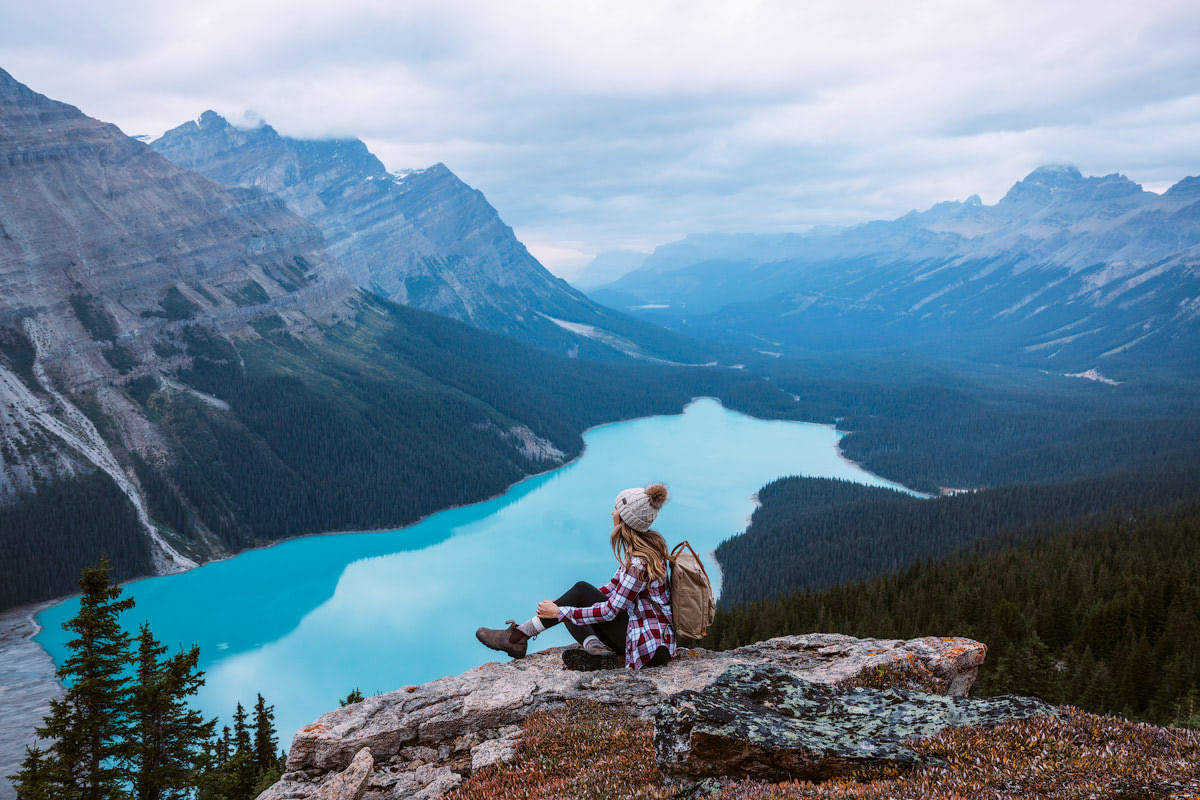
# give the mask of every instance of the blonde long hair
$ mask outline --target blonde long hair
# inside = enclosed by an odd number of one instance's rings
[[[649,581],[665,580],[667,573],[668,547],[663,535],[651,529],[644,532],[636,531],[621,519],[614,527],[611,537],[611,543],[614,555],[618,561],[627,568],[631,567],[633,557],[641,558],[644,563]]]

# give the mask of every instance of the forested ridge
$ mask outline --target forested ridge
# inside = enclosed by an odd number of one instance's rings
[[[995,548],[1095,516],[1137,514],[1170,508],[1186,499],[1200,499],[1200,473],[1189,467],[1156,472],[1126,473],[1055,483],[1010,486],[925,499],[893,491],[835,480],[791,477],[774,481],[759,491],[760,505],[745,532],[722,543],[715,552],[723,570],[722,603],[736,604],[807,589],[818,589],[905,569],[920,559],[942,558],[970,548]]]
[[[152,564],[148,541],[140,532],[135,511],[128,499],[107,476],[97,472],[47,485],[36,494],[15,505],[0,506],[0,608],[71,591],[79,578],[80,564],[95,563],[105,554],[121,567],[113,576],[123,579],[150,572]]]
[[[579,453],[581,432],[592,425],[651,414],[676,413],[693,395],[717,396],[726,406],[762,417],[832,421],[845,431],[842,449],[869,469],[918,488],[1024,483],[1200,463],[1200,395],[1181,385],[1115,387],[1006,369],[984,370],[928,360],[871,358],[748,361],[744,370],[645,364],[605,364],[559,357],[442,317],[368,297],[356,319],[329,327],[318,341],[293,338],[278,317],[255,323],[258,338],[227,340],[195,325],[159,348],[164,355],[189,354],[192,366],[161,379],[151,376],[131,380],[122,388],[167,435],[172,456],[149,462],[129,453],[128,462],[146,495],[154,521],[179,549],[201,558],[309,532],[400,526],[438,509],[484,499],[528,474],[554,465],[523,456],[506,436],[516,426],[526,426],[570,458]],[[0,510],[0,608],[69,593],[79,569],[105,553],[119,579],[148,573],[149,552],[127,501],[103,475],[81,476],[43,487],[41,493]],[[796,579],[786,554],[775,564],[765,592],[788,591]],[[18,340],[0,354],[15,369],[29,367]],[[179,388],[181,384],[227,402],[228,413]],[[906,565],[902,552],[886,568]],[[837,580],[866,577],[869,573],[846,573]]]
[[[920,491],[935,492],[941,487],[968,488],[1066,480],[1117,471],[1150,470],[1200,464],[1200,389],[1194,381],[1149,376],[1135,383],[1116,385],[1029,370],[924,358],[906,353],[893,354],[786,357],[747,363],[747,370],[759,370],[795,398],[800,418],[834,423],[849,434],[841,442],[844,453],[869,470]]]
[[[985,642],[990,649],[974,692],[983,694],[1026,693],[1100,713],[1117,713],[1130,718],[1200,726],[1200,506],[1193,502],[1170,511],[1042,528],[1034,538],[1007,536],[956,557],[922,560],[902,571],[813,591],[802,591],[745,605],[722,604],[709,634],[717,645],[726,649],[781,634],[817,631],[872,637],[966,636]]]
[[[186,328],[173,347],[191,356],[191,366],[163,379],[151,375],[128,382],[123,388],[167,437],[172,456],[152,463],[130,453],[131,468],[144,491],[153,520],[177,547],[199,559],[306,533],[401,526],[439,509],[483,500],[528,475],[560,464],[527,456],[514,443],[513,428],[526,426],[570,459],[582,450],[582,432],[591,425],[647,415],[677,413],[695,395],[717,396],[729,407],[768,417],[787,416],[794,404],[788,396],[759,376],[740,371],[655,364],[611,364],[562,357],[435,315],[368,297],[355,319],[327,328],[320,340],[301,340],[286,333],[283,323],[255,325],[259,338],[228,340],[197,326]],[[149,549],[128,501],[106,476],[98,474],[60,481],[0,511],[0,608],[71,593],[80,569],[107,554],[113,574],[122,579],[151,572]],[[228,412],[181,388],[179,384],[228,403]]]

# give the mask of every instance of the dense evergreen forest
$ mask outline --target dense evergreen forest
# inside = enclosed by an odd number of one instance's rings
[[[694,395],[716,395],[735,407],[762,414],[782,414],[791,400],[768,382],[735,371],[650,365],[605,364],[555,356],[429,313],[382,303],[363,311],[357,325],[332,328],[321,346],[277,334],[238,347],[194,333],[189,344],[195,367],[179,376],[188,385],[229,402],[233,414],[224,414],[180,393],[150,392],[143,404],[175,433],[185,454],[166,476],[176,491],[154,496],[154,507],[186,527],[200,521],[232,549],[301,532],[407,524],[430,511],[487,498],[528,474],[557,465],[523,456],[513,446],[509,430],[524,425],[572,458],[582,450],[582,431],[597,423],[652,414],[677,413]]]
[[[16,505],[0,506],[0,608],[72,591],[79,577],[80,565],[96,562],[107,554],[119,568],[113,571],[118,580],[149,573],[152,565],[148,542],[141,530],[133,507],[113,482],[100,472],[46,485],[35,495]]]
[[[370,298],[355,319],[330,327],[318,341],[292,338],[278,317],[256,323],[257,338],[227,340],[195,326],[156,346],[162,356],[191,355],[191,366],[164,379],[151,375],[131,380],[122,388],[166,434],[173,456],[152,464],[128,455],[157,525],[179,548],[200,558],[304,533],[400,526],[441,508],[478,501],[553,463],[529,458],[512,445],[514,427],[525,426],[571,458],[581,452],[581,432],[592,425],[651,414],[676,413],[692,396],[716,396],[728,407],[761,417],[834,421],[845,431],[843,450],[875,472],[922,489],[1034,482],[1200,463],[1200,394],[1180,385],[1113,387],[1077,379],[908,358],[748,359],[743,370],[647,364],[609,364],[559,357],[439,316]],[[70,593],[78,570],[104,552],[121,579],[149,572],[149,554],[125,498],[102,475],[47,486],[36,496],[0,508],[0,608]],[[784,557],[761,586],[769,594],[803,584]],[[180,383],[230,404],[228,413],[183,390]],[[28,367],[29,352],[4,350],[14,369]],[[890,547],[884,569],[909,563]],[[837,581],[874,574],[848,572]],[[1038,509],[1058,510],[1033,497]]]
[[[940,560],[922,560],[900,572],[732,607],[723,603],[709,635],[723,649],[782,634],[818,631],[873,637],[966,636],[985,642],[990,649],[974,692],[985,694],[1030,694],[1093,711],[1155,721],[1200,726],[1200,505],[1190,504],[1168,512],[1041,528],[1035,537],[1005,536],[968,554]]]
[[[737,604],[807,589],[818,589],[905,569],[918,560],[943,558],[969,548],[996,547],[1094,516],[1136,514],[1169,508],[1186,499],[1200,500],[1200,472],[1190,467],[1157,472],[1127,473],[1056,483],[1012,486],[924,499],[893,491],[833,480],[790,477],[776,480],[759,491],[760,502],[745,533],[723,542],[715,552],[723,570],[722,603]]]
[[[1120,470],[1142,470],[1200,463],[1200,388],[1195,383],[1149,376],[1136,383],[1118,385],[992,365],[932,360],[902,353],[879,356],[818,356],[748,361],[747,370],[761,371],[794,397],[801,418],[837,423],[839,429],[850,433],[841,441],[844,453],[871,471],[920,491],[935,492],[941,487],[966,488],[1066,480]]]
[[[286,334],[281,320],[255,325],[260,337],[230,341],[198,327],[186,328],[172,347],[193,357],[191,366],[166,380],[150,375],[130,381],[123,388],[169,438],[173,458],[154,464],[129,456],[155,522],[180,549],[195,555],[228,552],[304,533],[401,526],[435,510],[485,499],[529,474],[557,465],[521,454],[511,430],[524,425],[570,458],[582,451],[582,431],[596,424],[646,415],[676,413],[695,395],[717,396],[729,407],[768,417],[786,416],[795,404],[787,395],[761,377],[737,370],[647,364],[612,364],[560,357],[430,313],[371,299],[355,319],[326,329],[322,341],[300,340]],[[72,593],[80,569],[106,553],[118,578],[149,573],[149,551],[126,499],[106,477],[98,475],[51,485],[0,512],[0,608]],[[226,402],[228,412],[179,387],[179,383]]]

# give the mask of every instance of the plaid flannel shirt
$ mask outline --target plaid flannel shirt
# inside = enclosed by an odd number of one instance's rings
[[[666,579],[646,582],[645,561],[635,556],[628,567],[622,565],[607,585],[599,587],[607,600],[588,607],[559,606],[559,619],[577,624],[593,624],[615,619],[621,611],[626,611],[629,618],[627,630],[625,659],[627,668],[638,669],[645,665],[654,655],[660,646],[666,646],[673,657],[677,652],[672,622],[669,587]]]

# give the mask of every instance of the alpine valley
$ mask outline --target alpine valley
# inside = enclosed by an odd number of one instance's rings
[[[694,797],[797,797],[780,779],[850,776],[817,790],[829,797],[1018,797],[1095,786],[1094,796],[1197,796],[1200,694],[1200,178],[1187,178],[1158,195],[1119,175],[1086,178],[1074,167],[1040,167],[991,206],[977,197],[850,228],[777,235],[701,234],[643,253],[605,253],[582,273],[587,295],[546,271],[484,197],[443,165],[391,171],[358,139],[294,139],[265,124],[239,128],[211,110],[148,143],[34,91],[0,69],[0,612],[0,777],[0,797],[123,797],[123,790],[61,794],[85,769],[61,746],[84,719],[94,732],[90,773],[121,764],[111,786],[161,773],[164,740],[180,754],[171,795],[206,800],[356,798],[633,797]],[[672,480],[669,536],[719,559],[720,606],[703,642],[663,668],[576,673],[565,668],[550,630],[527,659],[492,665],[469,631],[573,581],[609,571],[608,491],[626,481]],[[116,618],[135,599],[145,618],[135,658]],[[46,751],[24,750],[47,706]],[[280,759],[271,703],[293,741]],[[121,602],[109,581],[148,576]],[[233,710],[233,732],[202,721]],[[193,721],[187,743],[164,719]],[[285,538],[357,530],[269,547]]]
[[[542,269],[484,200],[441,166],[403,177],[392,176],[357,142],[298,143],[264,128],[239,134],[212,114],[165,137],[161,149],[178,154],[194,133],[193,154],[224,165],[250,187],[224,185],[174,163],[115,128],[35,92],[0,70],[0,608],[72,592],[81,568],[106,553],[117,578],[174,571],[287,536],[333,530],[397,527],[436,510],[490,497],[524,476],[562,464],[580,452],[582,431],[600,422],[679,410],[695,395],[719,396],[745,409],[791,406],[783,392],[742,371],[667,364],[668,359],[708,360],[706,347],[596,304]],[[515,334],[543,350],[449,318]],[[290,208],[304,209],[320,228]]]
[[[1029,366],[1061,373],[1116,378],[1128,375],[1200,375],[1200,177],[1184,178],[1162,194],[1150,192],[1120,174],[1086,178],[1073,166],[1044,166],[1017,182],[996,205],[984,205],[978,196],[947,202],[889,221],[785,235],[715,234],[694,236],[658,248],[638,269],[592,292],[593,297],[688,333],[751,346],[765,352],[912,350],[938,356]]]

